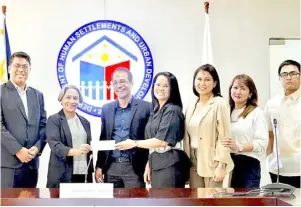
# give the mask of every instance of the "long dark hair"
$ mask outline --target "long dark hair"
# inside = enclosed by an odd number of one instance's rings
[[[151,93],[152,99],[152,109],[156,109],[159,105],[158,101],[154,94],[154,88],[157,78],[161,75],[162,75],[168,79],[169,84],[170,94],[169,98],[165,104],[170,103],[178,106],[181,108],[183,108],[179,87],[177,79],[172,73],[168,72],[160,72],[156,74],[153,81]]]
[[[195,87],[195,84],[194,84],[197,74],[201,71],[207,71],[212,76],[213,80],[216,84],[212,91],[212,93],[214,96],[218,96],[222,97],[221,92],[220,86],[220,82],[218,74],[214,66],[213,66],[209,64],[205,64],[196,69],[193,76],[193,93],[198,97],[200,96]]]
[[[240,115],[239,117],[243,117],[244,118],[258,106],[258,94],[255,83],[254,82],[251,77],[245,74],[239,74],[234,77],[229,87],[229,97],[230,113],[231,111],[231,114],[235,107],[235,103],[231,96],[231,88],[232,88],[235,81],[235,80],[239,80],[243,82],[248,88],[250,92],[251,97],[247,99],[247,101],[245,109]]]

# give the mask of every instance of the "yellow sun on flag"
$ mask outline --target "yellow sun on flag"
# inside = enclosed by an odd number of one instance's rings
[[[3,59],[0,63],[0,79],[1,83],[7,82],[6,81],[6,72],[5,65],[6,61],[4,60]]]
[[[0,29],[0,34],[3,35],[4,35],[4,29]]]

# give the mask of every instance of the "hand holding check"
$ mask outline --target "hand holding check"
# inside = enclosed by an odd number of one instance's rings
[[[126,150],[131,149],[137,146],[135,141],[130,139],[127,139],[127,140],[120,142],[116,144],[116,141],[114,140],[99,141],[95,141],[92,143],[93,149],[94,150],[99,151],[116,150],[114,149],[122,150]]]
[[[137,146],[136,142],[134,140],[128,139],[127,140],[120,142],[115,145],[116,149],[121,150],[126,150],[131,149]]]
[[[90,151],[92,151],[92,149],[90,145],[88,144],[81,144],[80,149],[82,153],[82,154],[86,154]]]

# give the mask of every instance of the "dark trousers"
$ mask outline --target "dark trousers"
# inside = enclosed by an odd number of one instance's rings
[[[85,175],[81,174],[72,174],[71,179],[71,183],[85,183]],[[88,173],[87,178],[87,183],[91,183],[93,182],[92,177],[92,173]]]
[[[231,156],[234,163],[234,168],[232,172],[232,177],[230,187],[233,188],[259,188],[260,186],[261,172],[260,161],[254,158],[247,156],[243,155],[239,155],[231,153]]]
[[[38,180],[38,170],[36,169],[32,169],[32,167],[31,166],[27,164],[23,164],[20,168],[15,169],[9,168],[5,168],[1,167],[1,187],[5,187],[24,188],[36,188]]]
[[[111,165],[108,170],[104,177],[104,182],[107,183],[113,183],[115,189],[116,188],[145,188],[145,184],[143,180],[143,175],[144,174],[138,175],[134,172],[131,162],[125,162],[112,162]]]
[[[279,175],[279,182],[281,183],[288,184],[297,188],[300,188],[300,184],[301,180],[300,181],[300,176],[285,176]],[[272,173],[270,173],[270,178],[271,176],[272,183],[276,183],[277,181],[277,175]]]
[[[152,170],[151,173],[151,184],[152,188],[185,188],[185,177],[182,171],[179,166],[176,165],[178,164],[171,166],[170,167],[158,170]]]

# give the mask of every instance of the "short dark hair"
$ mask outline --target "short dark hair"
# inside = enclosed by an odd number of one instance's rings
[[[282,67],[286,66],[287,65],[292,65],[297,67],[300,73],[300,63],[296,61],[292,60],[286,60],[284,61],[280,64],[280,65],[278,69],[278,76],[280,76],[281,71]]]
[[[153,80],[152,88],[151,92],[152,100],[152,108],[155,109],[159,106],[158,100],[157,99],[154,94],[154,89],[155,83],[158,77],[162,75],[166,77],[168,80],[170,88],[170,94],[169,98],[166,102],[165,104],[170,103],[178,106],[181,108],[183,108],[180,92],[178,82],[176,78],[172,73],[168,72],[161,72],[157,73]]]
[[[13,53],[10,58],[9,63],[9,65],[11,65],[13,61],[13,60],[15,57],[22,58],[26,59],[28,62],[30,66],[31,64],[31,59],[30,57],[27,53],[20,51]]]
[[[117,68],[116,68],[114,72],[113,72],[111,76],[111,80],[112,80],[115,73],[118,72],[123,72],[127,73],[129,82],[132,83],[133,83],[133,76],[130,70],[124,67],[119,67]]]
[[[220,82],[218,74],[215,68],[215,67],[210,64],[205,64],[196,69],[193,76],[193,92],[198,98],[199,96],[199,94],[196,89],[194,84],[197,74],[201,71],[207,71],[212,76],[213,80],[216,84],[212,91],[212,92],[214,96],[218,96],[222,97],[221,92],[220,86]]]
[[[251,77],[245,74],[239,74],[234,77],[229,87],[229,97],[230,113],[231,111],[231,114],[235,107],[235,104],[231,96],[231,90],[236,79],[237,80],[241,80],[248,88],[250,92],[251,96],[251,97],[247,99],[247,101],[246,106],[244,110],[239,116],[244,118],[258,106],[258,94],[256,86],[254,82]]]
[[[83,100],[83,96],[82,98],[81,92],[77,86],[71,84],[67,84],[63,86],[60,92],[58,97],[58,101],[61,102],[66,93],[68,89],[73,89],[77,91],[79,96],[79,102],[81,103]]]

